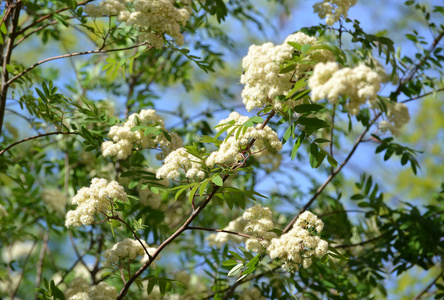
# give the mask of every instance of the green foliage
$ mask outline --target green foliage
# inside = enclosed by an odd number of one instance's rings
[[[342,19],[332,27],[322,24],[307,28],[290,28],[315,37],[319,42],[307,44],[289,43],[293,52],[290,58],[276,66],[280,74],[296,72],[302,64],[306,71],[291,80],[291,88],[254,113],[242,125],[232,121],[213,126],[232,110],[242,111],[238,86],[241,71],[239,56],[245,54],[250,43],[260,44],[252,35],[257,27],[265,37],[287,30],[285,16],[293,14],[293,3],[282,1],[209,0],[192,2],[192,17],[180,29],[185,35],[185,46],[179,48],[167,40],[160,50],[138,36],[145,31],[165,35],[158,30],[127,25],[115,16],[92,18],[85,13],[85,4],[75,0],[5,2],[0,30],[0,42],[3,52],[0,124],[1,131],[0,162],[0,270],[1,298],[65,299],[64,292],[81,273],[78,266],[82,263],[90,283],[106,282],[132,299],[170,295],[187,299],[237,299],[257,288],[256,296],[271,299],[379,299],[398,296],[387,286],[387,278],[419,271],[426,273],[427,283],[417,279],[408,293],[417,296],[425,287],[432,298],[444,298],[441,263],[444,251],[444,192],[436,187],[442,163],[442,146],[428,147],[425,142],[442,138],[442,105],[438,97],[428,104],[421,98],[442,92],[444,56],[442,47],[443,27],[438,17],[444,14],[444,8],[406,0],[404,9],[410,17],[399,17],[415,26],[411,29],[394,31],[388,28],[376,33],[353,18]],[[300,212],[308,209],[316,213],[325,225],[321,238],[329,241],[328,254],[314,259],[310,268],[291,273],[282,270],[283,259],[270,259],[266,253],[252,253],[240,245],[245,241],[242,233],[218,244],[232,228],[247,207],[258,203],[273,209],[274,232],[278,237],[289,231],[292,219]],[[171,131],[179,135],[187,152],[205,173],[199,178],[182,176],[169,182],[156,178],[155,169],[162,163],[154,161],[155,149],[139,151],[136,143],[131,156],[124,160],[101,156],[101,148],[112,126],[125,122],[131,114],[147,108],[155,109],[165,120],[168,131],[160,123],[138,124],[129,130],[150,137],[161,136],[172,142]],[[309,82],[320,50],[332,53],[341,68],[363,64],[382,73],[374,58],[384,62],[387,83],[375,103],[362,105],[358,114],[348,112],[349,96],[341,95],[335,103],[323,100],[313,104]],[[122,185],[130,201],[124,203],[102,195],[112,213],[97,212],[91,225],[68,229],[64,226],[67,212],[81,206],[69,202],[93,178],[104,178]],[[255,139],[238,148],[243,159],[209,168],[206,164],[207,156],[230,138],[238,139],[252,127],[270,126],[281,138],[284,148],[279,153],[274,149],[251,150]],[[103,262],[106,251],[118,242],[135,236],[162,251],[162,259],[142,268],[138,257],[122,257],[105,274]],[[400,141],[378,130],[379,117],[391,118],[389,104],[418,102],[417,122]],[[398,156],[402,167],[409,163],[416,177],[392,176],[389,159]],[[424,193],[398,193],[392,179],[401,180],[400,187],[419,184]],[[380,170],[373,169],[372,151],[383,154],[384,163]],[[17,9],[20,13],[17,25],[13,25]],[[280,109],[273,109],[273,101],[280,101]],[[140,289],[128,286],[133,281]]]
[[[44,280],[43,278],[44,288],[40,288],[37,290],[39,294],[38,293],[38,297],[39,299],[50,300],[57,300],[57,299],[61,300],[65,300],[65,297],[63,293],[55,284],[53,280],[52,279],[49,283],[45,277]]]

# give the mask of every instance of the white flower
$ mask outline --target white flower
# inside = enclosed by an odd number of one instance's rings
[[[394,136],[399,136],[401,132],[402,127],[409,122],[410,118],[408,108],[405,104],[401,103],[394,103],[396,104],[389,103],[387,106],[387,120],[384,120],[379,123],[378,126],[381,132],[386,132],[387,130],[391,131]]]
[[[242,95],[243,102],[249,112],[255,107],[264,107],[271,104],[273,108],[279,110],[283,108],[283,103],[290,107],[294,107],[298,102],[290,100],[285,102],[281,101],[275,98],[280,95],[286,95],[291,89],[293,85],[292,81],[296,80],[308,70],[313,67],[313,63],[308,63],[310,61],[328,61],[333,59],[332,55],[329,51],[323,50],[316,51],[304,58],[307,63],[297,64],[295,71],[280,74],[280,65],[291,58],[294,48],[287,43],[294,42],[303,45],[317,43],[316,39],[300,32],[298,32],[287,37],[283,44],[279,45],[275,45],[272,43],[266,43],[260,46],[256,45],[250,46],[248,54],[243,59],[242,64],[245,71],[241,78],[241,83],[245,85]]]
[[[301,264],[306,269],[310,267],[312,263],[311,257],[314,255],[319,258],[326,254],[328,250],[328,243],[320,238],[319,236],[311,234],[313,229],[319,234],[322,230],[324,225],[325,224],[310,212],[306,211],[302,214],[301,214],[291,230],[278,238],[273,238],[270,243],[267,249],[267,252],[271,259],[279,258],[283,260],[284,262],[283,268],[287,270],[297,270]]]
[[[65,291],[64,293],[65,297],[67,300],[88,299],[88,292],[90,285],[88,281],[82,277],[76,277],[70,284],[70,288]]]
[[[175,133],[171,132],[167,132],[171,138],[171,143],[163,133],[156,134],[152,133],[145,135],[145,129],[141,129],[136,131],[131,131],[132,128],[138,125],[147,125],[158,126],[159,130],[165,131],[163,119],[152,109],[142,110],[138,113],[131,114],[126,122],[122,126],[116,125],[111,127],[107,136],[113,140],[103,142],[101,147],[102,149],[103,156],[115,156],[119,159],[125,159],[132,154],[133,148],[138,147],[142,149],[150,148],[151,149],[161,149],[160,153],[156,155],[157,159],[161,160],[173,150],[181,146],[182,142],[181,138]]]
[[[253,238],[249,238],[246,243],[246,249],[257,252],[263,252],[264,249],[268,247],[271,240],[277,237],[276,233],[270,230],[274,229],[274,224],[271,219],[272,217],[272,213],[269,207],[263,207],[259,204],[255,206],[248,209],[244,212],[243,217],[247,222],[247,224],[244,229],[245,233],[249,234]]]
[[[206,174],[202,166],[203,162],[199,163],[199,158],[196,157],[189,153],[188,153],[186,149],[182,147],[172,152],[165,158],[164,165],[157,170],[156,175],[157,178],[161,178],[174,179],[180,176],[179,170],[183,170],[187,178],[196,178],[201,180],[205,178]]]
[[[138,241],[134,239],[126,238],[120,242],[116,243],[113,247],[105,252],[104,257],[105,257],[104,266],[112,266],[114,265],[119,266],[122,260],[126,260],[132,262],[137,256],[142,256],[140,262],[143,264],[148,261],[149,258],[145,251],[145,248],[152,256],[157,249],[155,248],[150,248],[146,242],[142,240],[143,245]],[[149,266],[154,269],[157,266],[154,262]],[[158,255],[155,260],[159,260],[162,256]]]
[[[219,150],[212,152],[206,160],[206,165],[211,168],[216,164],[223,165],[228,165],[244,159],[240,153],[241,148],[247,146],[251,140],[255,139],[254,150],[263,150],[269,148],[279,151],[282,149],[282,144],[278,137],[276,132],[270,127],[266,126],[262,129],[259,128],[260,124],[255,127],[250,127],[243,133],[235,131],[232,136],[227,139],[219,146]],[[236,112],[232,112],[227,119],[221,120],[219,124],[227,123],[233,120],[235,121],[235,125],[240,125],[249,120],[249,117],[243,116]],[[222,130],[223,126],[218,128],[218,130]],[[236,130],[243,130],[241,128]]]
[[[326,18],[327,25],[332,26],[336,22],[342,17],[347,18],[349,9],[356,4],[357,0],[324,0],[313,4],[314,12],[318,14],[321,19]]]
[[[316,102],[322,99],[326,99],[333,103],[337,103],[340,96],[348,96],[348,101],[346,106],[351,115],[359,114],[360,106],[368,101],[372,105],[377,99],[377,94],[381,86],[381,80],[378,74],[370,68],[363,64],[361,64],[353,68],[347,68],[339,69],[337,63],[333,62],[321,63],[316,64],[313,74],[310,78],[308,84],[311,89],[311,99]]]
[[[118,294],[116,288],[112,286],[110,286],[104,282],[100,282],[99,284],[94,286],[90,287],[88,294],[89,299],[94,300],[114,300],[117,298]]]
[[[161,0],[137,0],[133,1],[115,0],[104,0],[97,6],[90,4],[85,5],[85,13],[92,17],[111,16],[117,16],[119,22],[124,22],[129,26],[135,27],[143,34],[139,35],[141,39],[146,39],[147,43],[151,44],[156,48],[162,48],[164,43],[163,35],[166,34],[173,38],[180,47],[184,41],[180,26],[184,26],[190,18],[192,11],[191,6],[191,2],[187,1]],[[176,7],[175,4],[181,2],[181,7]]]
[[[72,199],[72,203],[78,205],[76,209],[67,212],[65,225],[68,227],[72,226],[89,225],[94,222],[94,214],[97,212],[101,212],[105,214],[109,214],[109,209],[115,199],[125,202],[128,201],[124,188],[115,181],[108,182],[106,179],[93,178],[91,182],[90,188],[82,187]]]

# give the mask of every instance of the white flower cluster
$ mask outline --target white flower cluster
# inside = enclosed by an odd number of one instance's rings
[[[186,178],[194,178],[203,179],[206,177],[206,173],[202,167],[202,163],[197,162],[200,159],[191,154],[186,151],[186,149],[182,147],[172,152],[165,158],[164,165],[157,170],[156,175],[157,178],[163,178],[172,179],[176,178],[180,176],[179,170],[183,170],[186,174]]]
[[[172,0],[104,0],[97,6],[88,3],[85,8],[85,13],[92,17],[113,16],[117,16],[118,21],[125,22],[127,25],[137,27],[143,34],[140,36],[156,48],[162,48],[164,43],[163,36],[165,33],[173,38],[179,46],[183,45],[184,39],[179,26],[184,26],[189,19],[192,13],[191,0],[182,0],[178,1]],[[181,8],[177,8],[174,4],[180,4]]]
[[[326,18],[326,24],[331,27],[336,22],[342,17],[347,18],[349,9],[356,4],[357,0],[324,0],[313,5],[314,12],[318,14],[321,19]]]
[[[320,258],[326,254],[328,250],[328,243],[320,238],[319,235],[323,229],[324,223],[320,220],[312,212],[306,211],[301,214],[291,230],[287,233],[279,237],[272,240],[267,250],[268,255],[273,259],[278,258],[282,259],[284,262],[283,268],[290,271],[298,269],[301,263],[304,269],[311,267],[312,262],[311,256],[314,256]],[[315,231],[317,235],[313,235]]]
[[[76,209],[67,212],[65,224],[68,227],[72,226],[89,225],[94,222],[94,214],[97,212],[101,212],[107,215],[114,199],[126,202],[128,201],[124,188],[115,181],[108,182],[106,179],[93,178],[91,182],[91,186],[89,188],[85,187],[81,188],[73,198],[72,203],[78,205]]]
[[[382,120],[378,126],[382,133],[388,130],[395,136],[399,136],[401,132],[402,127],[409,122],[410,118],[408,108],[405,104],[400,103],[391,104],[387,105],[387,120]]]
[[[283,108],[283,102],[275,98],[280,95],[287,95],[296,80],[314,65],[308,61],[329,61],[335,58],[329,51],[323,50],[316,51],[304,58],[305,63],[298,64],[295,70],[281,75],[279,71],[281,65],[287,60],[291,58],[294,48],[287,43],[292,42],[302,45],[309,44],[314,44],[317,42],[316,38],[298,32],[287,37],[282,45],[275,45],[269,42],[259,46],[255,45],[250,46],[248,53],[243,59],[242,64],[245,71],[241,78],[241,83],[245,85],[242,94],[243,102],[246,106],[246,110],[250,111],[255,107],[264,107],[271,104],[273,108],[278,110]],[[286,101],[285,103],[290,107],[294,107],[297,103],[296,101]]]
[[[244,211],[243,218],[248,222],[244,229],[245,233],[249,234],[253,238],[249,238],[246,243],[246,249],[256,252],[263,252],[269,245],[271,240],[277,237],[276,233],[271,231],[274,227],[274,223],[271,218],[272,218],[272,212],[269,207],[263,207],[259,204]]]
[[[206,160],[206,165],[211,168],[216,164],[223,165],[231,164],[244,159],[240,154],[241,149],[247,145],[252,139],[257,139],[255,140],[253,152],[255,149],[262,150],[270,148],[280,151],[282,148],[282,144],[278,137],[276,132],[270,127],[266,126],[262,129],[259,128],[260,124],[255,127],[249,127],[244,134],[240,133],[237,139],[236,138],[237,132],[234,133],[220,145],[219,150],[212,152]],[[249,117],[243,116],[236,112],[232,112],[227,119],[221,120],[219,124],[227,123],[233,120],[235,121],[235,125],[240,125],[249,120]],[[218,128],[218,130],[222,130],[223,126]],[[236,130],[242,130],[243,127]]]
[[[223,232],[219,232],[215,234],[210,234],[206,239],[209,243],[210,247],[214,245],[218,247],[221,247],[229,241],[231,241],[234,243],[242,243],[245,239],[244,237],[236,235]],[[230,224],[223,229],[225,230],[240,233],[245,233],[244,229],[247,224],[247,222],[242,216],[228,223]]]
[[[67,200],[64,194],[58,189],[44,189],[41,194],[41,196],[43,200],[48,206],[51,210],[61,214],[63,215],[65,213],[65,209],[67,201]]]
[[[352,115],[355,115],[359,112],[360,106],[368,100],[370,104],[377,100],[377,93],[380,89],[381,85],[381,80],[378,74],[370,68],[363,64],[361,64],[353,68],[345,68],[339,69],[338,63],[332,62],[319,63],[315,66],[313,74],[309,80],[309,86],[311,89],[311,98],[314,102],[325,98],[333,103],[337,103],[340,95],[344,95],[348,96],[347,108]]]
[[[137,240],[126,238],[120,242],[116,243],[113,247],[105,252],[104,257],[105,257],[104,266],[121,266],[123,259],[127,259],[131,263],[137,256],[142,256],[142,259],[139,261],[143,264],[145,263],[150,259],[146,253],[145,248],[152,256],[157,249],[149,246],[146,242],[142,240],[143,246]],[[150,266],[153,270],[156,266],[155,262],[152,262]],[[155,260],[160,260],[161,256],[162,255],[158,255]]]
[[[116,288],[112,286],[110,286],[104,282],[100,282],[98,285],[90,286],[88,282],[84,278],[80,277],[75,279],[70,283],[71,287],[64,292],[65,299],[70,300],[115,300],[118,296]]]
[[[171,142],[162,134],[157,135],[152,133],[145,135],[143,129],[132,132],[130,129],[138,125],[149,125],[158,126],[165,131],[163,119],[152,109],[147,110],[142,110],[138,113],[131,114],[126,122],[122,126],[116,125],[111,127],[108,136],[112,141],[103,142],[101,148],[102,148],[103,156],[115,156],[119,159],[125,159],[132,154],[133,148],[137,146],[143,149],[147,148],[154,149],[161,149],[160,153],[156,155],[157,159],[161,160],[173,150],[181,146],[182,142],[181,138],[176,133],[170,132]]]

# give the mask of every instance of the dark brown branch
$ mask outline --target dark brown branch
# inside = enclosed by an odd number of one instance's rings
[[[54,132],[48,133],[26,138],[22,140],[16,142],[10,145],[4,149],[0,151],[0,156],[13,147],[17,145],[30,140],[35,139],[42,137],[51,135],[64,134],[68,135],[73,134],[79,134],[76,132],[61,132],[57,131],[59,132]]]
[[[0,138],[1,136],[4,119],[8,89],[9,83],[8,85],[9,73],[6,67],[9,65],[11,58],[14,42],[17,35],[16,31],[22,4],[20,0],[14,4],[10,4],[12,17],[11,24],[8,37],[6,41],[6,45],[3,52],[2,63],[2,73],[0,93]]]

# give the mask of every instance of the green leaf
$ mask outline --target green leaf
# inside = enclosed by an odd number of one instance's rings
[[[176,202],[177,200],[180,195],[181,194],[186,190],[192,186],[194,184],[189,184],[191,185],[181,186],[180,188],[176,194],[175,197]]]
[[[190,193],[189,196],[189,201],[191,204],[193,200],[196,192],[199,187],[200,184],[195,183],[197,184],[192,188]]]
[[[233,251],[229,251],[229,252],[232,256],[238,260],[243,261],[245,260],[237,253]]]
[[[233,276],[235,276],[237,274],[243,269],[244,265],[240,263],[239,263],[229,271],[227,275],[228,277]]]
[[[284,144],[294,133],[294,125],[292,124],[291,126],[287,128],[284,134],[283,139]]]
[[[301,50],[302,53],[305,53],[313,46],[309,44],[304,44],[306,45],[302,45]]]
[[[204,193],[207,186],[210,181],[209,180],[205,180],[200,186],[199,192],[199,196],[202,196]]]
[[[7,34],[7,29],[5,23],[6,22],[2,22],[1,26],[0,27],[1,32],[5,35]]]
[[[147,291],[148,295],[151,294],[151,293],[153,290],[157,282],[157,279],[155,278],[153,278],[148,281]]]
[[[352,196],[351,195],[351,200],[360,200],[365,198],[365,196],[360,194],[356,194]]]
[[[310,118],[304,117],[300,117],[298,120],[299,124],[316,128],[320,128],[329,127],[329,124],[325,121],[314,117]]]
[[[302,143],[305,138],[305,132],[302,132],[298,137],[298,138],[295,143],[292,150],[291,155],[291,160],[293,160],[296,156],[298,150]]]
[[[327,160],[332,167],[336,168],[338,166],[338,162],[330,155],[327,155]]]
[[[316,143],[331,143],[331,141],[327,139],[322,138],[318,138],[313,141]]]
[[[212,178],[212,182],[218,186],[223,186],[223,182],[222,178],[218,175],[217,175]]]
[[[294,106],[294,110],[298,113],[315,112],[324,109],[324,106],[317,104],[302,104],[295,107]]]
[[[230,259],[225,261],[221,264],[224,266],[233,266],[238,264],[238,261]]]
[[[138,184],[140,182],[136,181],[131,181],[128,186],[129,189],[131,189],[135,188]]]

